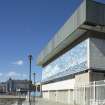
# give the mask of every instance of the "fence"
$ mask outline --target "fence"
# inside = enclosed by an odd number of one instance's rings
[[[103,81],[97,81],[85,84],[80,84],[75,86],[74,93],[74,105],[105,105],[105,80],[101,80]]]

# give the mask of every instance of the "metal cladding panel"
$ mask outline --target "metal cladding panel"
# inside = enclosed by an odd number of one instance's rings
[[[86,23],[89,23],[99,25],[105,25],[105,12],[104,14],[105,9],[105,5],[101,4],[91,0],[83,0],[83,1],[79,7],[74,13],[63,26],[55,35],[54,37],[43,50],[39,55],[37,60],[37,64],[42,66],[44,64],[49,60],[52,58],[66,47],[69,45],[81,36],[87,31],[87,27],[83,29],[80,28]],[[99,15],[96,14],[99,13]]]

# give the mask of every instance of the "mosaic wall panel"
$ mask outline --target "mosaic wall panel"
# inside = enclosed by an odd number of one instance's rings
[[[42,75],[42,80],[48,80],[61,77],[66,75],[71,74],[85,70],[87,67],[87,42],[88,44],[87,40],[86,40],[82,42],[73,48],[69,50],[69,51],[64,54],[48,65],[44,68]]]

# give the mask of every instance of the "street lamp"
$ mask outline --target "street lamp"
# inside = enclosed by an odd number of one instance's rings
[[[28,56],[29,60],[29,104],[31,105],[31,98],[30,100],[31,92],[31,69],[32,59],[32,55],[30,55]]]
[[[33,73],[34,85],[34,105],[35,105],[35,95],[36,97],[35,88],[36,90],[35,81],[35,75],[37,74]]]

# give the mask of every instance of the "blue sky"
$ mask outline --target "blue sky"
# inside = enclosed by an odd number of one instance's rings
[[[28,72],[29,68],[28,61],[28,57],[27,57],[30,53],[33,55],[32,72],[37,72],[36,79],[40,81],[42,69],[35,64],[37,56],[41,50],[53,36],[55,32],[57,32],[59,29],[71,15],[74,10],[76,9],[79,4],[81,0],[0,0],[0,80],[3,81],[8,78],[12,77],[16,79],[24,79],[28,78]],[[105,2],[105,0],[96,0],[99,1]]]

